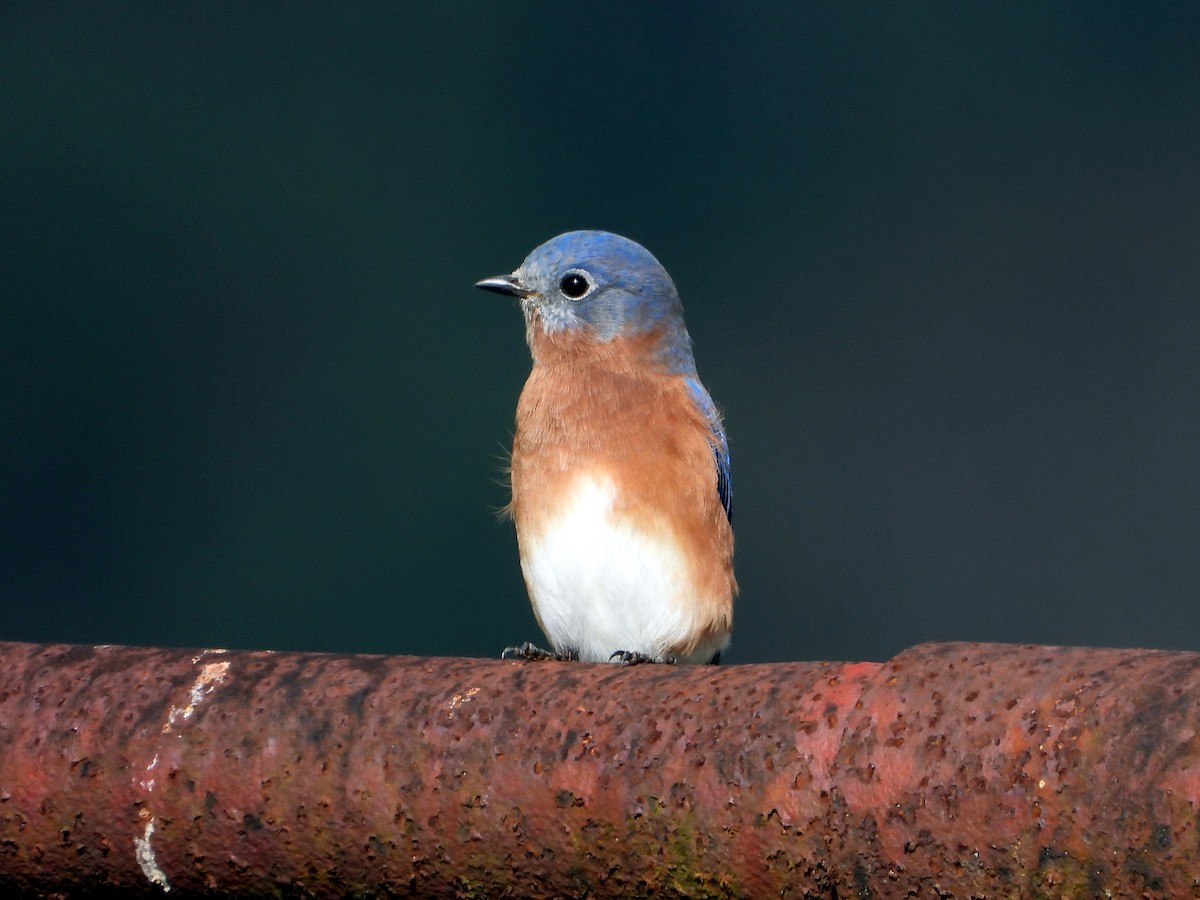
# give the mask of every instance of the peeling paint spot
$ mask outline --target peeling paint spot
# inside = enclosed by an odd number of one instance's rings
[[[480,687],[474,687],[461,694],[455,694],[451,700],[448,709],[449,716],[453,718],[454,714],[454,710],[463,704],[471,700],[474,696],[480,692]]]

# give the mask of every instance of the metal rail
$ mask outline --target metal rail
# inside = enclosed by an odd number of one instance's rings
[[[0,643],[0,894],[162,896],[638,896],[1193,896],[1200,886],[1200,654],[972,644],[922,645],[882,664],[806,663],[718,667],[632,666]]]

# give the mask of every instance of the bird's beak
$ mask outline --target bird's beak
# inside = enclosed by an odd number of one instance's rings
[[[476,287],[492,292],[518,297],[528,296],[529,291],[521,285],[515,275],[507,274],[484,279],[476,283]]]

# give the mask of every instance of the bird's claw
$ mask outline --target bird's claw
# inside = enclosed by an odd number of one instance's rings
[[[610,656],[610,662],[618,662],[624,666],[643,664],[653,664],[657,663],[674,664],[676,660],[672,657],[667,657],[659,658],[637,651],[618,650]]]
[[[502,659],[520,659],[530,661],[573,661],[577,660],[577,655],[571,651],[552,651],[541,648],[527,641],[518,646],[511,646],[504,649],[501,656]]]

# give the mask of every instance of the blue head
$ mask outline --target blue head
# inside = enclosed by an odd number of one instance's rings
[[[535,248],[513,274],[484,279],[477,287],[519,297],[531,345],[538,334],[586,337],[602,343],[655,331],[658,336],[657,355],[671,371],[694,372],[690,339],[684,324],[682,307],[675,285],[663,267],[645,248],[625,237],[602,231],[573,231],[558,236]]]

